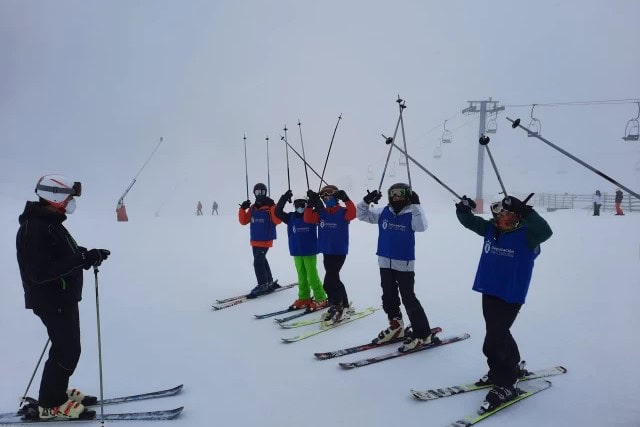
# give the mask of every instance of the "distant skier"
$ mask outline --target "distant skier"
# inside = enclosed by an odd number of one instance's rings
[[[623,197],[623,192],[618,188],[615,193],[615,206],[616,214],[614,215],[624,215],[624,213],[621,208],[621,204],[624,196]]]
[[[218,215],[218,205],[216,201],[214,201],[212,207],[212,215]]]
[[[335,185],[327,185],[317,193],[312,190],[307,190],[308,205],[304,212],[303,218],[305,222],[320,225],[318,231],[318,246],[319,252],[323,253],[323,263],[325,270],[324,289],[327,294],[330,308],[323,316],[323,320],[328,323],[335,323],[350,317],[353,313],[344,284],[341,280],[339,274],[348,254],[349,240],[349,222],[356,218],[356,209],[354,204],[349,198],[344,190],[339,190]],[[345,206],[340,206],[339,201],[343,201]]]
[[[369,204],[378,202],[382,195],[376,190],[367,194],[357,206],[357,216],[359,220],[378,225],[378,238],[377,251],[382,291],[382,306],[389,320],[389,327],[379,333],[373,343],[382,343],[404,337],[405,332],[400,306],[402,298],[413,332],[405,340],[399,351],[408,351],[433,342],[438,339],[431,332],[429,321],[423,308],[414,291],[415,279],[414,267],[415,259],[415,232],[424,232],[427,227],[427,221],[418,196],[406,183],[396,183],[389,187],[387,194],[389,202],[387,206],[372,209]]]
[[[603,196],[602,196],[600,191],[596,190],[594,195],[592,199],[593,203],[593,216],[599,216],[600,214],[600,209],[603,203]]]
[[[303,222],[303,214],[307,204],[305,196],[298,196],[293,199],[294,211],[288,213],[284,212],[284,207],[287,202],[291,202],[293,195],[292,191],[288,190],[280,198],[276,206],[275,214],[287,225],[289,250],[290,254],[293,258],[297,272],[298,284],[298,297],[289,308],[294,309],[306,308],[311,311],[315,311],[327,307],[327,296],[317,270],[318,238],[318,225]],[[313,291],[313,300],[311,293]]]
[[[252,247],[254,260],[253,264],[257,282],[257,284],[248,295],[248,298],[254,298],[271,292],[281,286],[273,279],[271,271],[266,255],[269,248],[273,246],[273,240],[277,239],[276,226],[282,222],[275,214],[275,204],[273,200],[267,196],[267,188],[265,184],[261,183],[256,183],[253,189],[255,200],[253,206],[249,200],[241,202],[238,214],[239,221],[241,225],[246,225],[250,223],[250,244]]]
[[[196,215],[199,216],[203,215],[202,209],[203,207],[202,203],[199,201],[198,200],[197,206],[197,210]]]
[[[490,205],[493,219],[487,220],[470,212],[476,207],[475,202],[463,195],[462,200],[455,205],[457,218],[463,226],[484,237],[484,243],[474,283],[473,290],[482,293],[482,306],[486,327],[486,333],[482,350],[487,359],[490,371],[477,383],[489,383],[493,385],[486,397],[481,409],[488,411],[517,397],[516,382],[521,373],[519,350],[510,330],[527,295],[535,260],[540,253],[540,244],[551,237],[552,231],[547,222],[532,208],[513,196],[509,196]]]
[[[39,391],[37,413],[39,419],[89,419],[95,417],[95,412],[85,408],[84,404],[95,404],[96,397],[87,396],[75,389],[68,389],[69,379],[74,372],[80,357],[81,347],[80,319],[78,305],[82,297],[83,279],[82,269],[88,270],[93,266],[98,266],[111,255],[107,249],[87,249],[78,245],[67,229],[62,224],[76,208],[76,198],[81,196],[81,184],[59,175],[46,175],[39,179],[35,191],[39,198],[38,202],[28,201],[19,219],[20,226],[16,238],[17,259],[24,291],[25,308],[32,309],[46,327],[51,344],[48,358],[44,365]]]

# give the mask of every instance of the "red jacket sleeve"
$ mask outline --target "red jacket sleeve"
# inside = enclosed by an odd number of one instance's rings
[[[238,214],[238,218],[241,225],[247,225],[251,220],[251,209],[247,209],[246,212],[243,208],[239,208]]]
[[[275,213],[276,206],[274,205],[269,208],[269,210],[270,218],[273,224],[276,225],[280,224],[282,221]]]
[[[320,219],[319,213],[315,212],[314,212],[312,208],[307,207],[304,211],[303,216],[303,221],[309,223],[319,223]]]
[[[350,200],[349,200],[345,202],[346,208],[344,219],[347,221],[351,221],[355,219],[356,217],[356,208],[354,203]]]

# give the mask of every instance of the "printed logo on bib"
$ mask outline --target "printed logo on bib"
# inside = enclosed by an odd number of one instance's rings
[[[513,258],[516,252],[512,249],[502,248],[494,246],[491,245],[491,241],[486,239],[484,247],[484,252],[486,253],[490,253],[494,255],[503,256],[511,258]]]

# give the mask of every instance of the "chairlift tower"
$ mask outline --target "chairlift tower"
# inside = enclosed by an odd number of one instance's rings
[[[468,101],[469,106],[461,111],[464,114],[468,114],[479,113],[480,115],[478,139],[479,138],[484,135],[486,130],[486,122],[487,114],[498,113],[506,108],[503,106],[498,106],[499,101],[494,101],[490,96],[489,100],[479,101]],[[484,163],[484,155],[485,151],[483,146],[478,143],[477,170],[477,176],[475,201],[477,206],[476,211],[479,213],[483,213],[483,185]]]

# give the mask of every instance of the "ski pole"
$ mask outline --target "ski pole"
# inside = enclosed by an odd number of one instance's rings
[[[249,200],[249,192],[248,187],[249,189],[248,178],[247,155],[246,142],[246,134],[243,135],[244,147],[244,151],[245,171],[246,191],[246,200]]]
[[[306,176],[307,189],[310,189],[309,179],[308,175],[306,157],[305,153],[303,140],[301,128],[301,124],[300,120],[298,120],[298,124],[300,137],[301,145],[303,154],[302,159],[304,163],[305,176]],[[320,178],[322,184],[322,177],[321,177],[316,173]],[[289,143],[285,140],[285,141],[289,147]]]
[[[383,184],[385,174],[387,169],[391,154],[393,146],[390,146],[389,149],[385,164],[380,181],[378,188],[378,192],[380,192],[382,187],[382,182]],[[386,137],[383,133],[382,136],[385,140],[387,144],[392,144],[395,140],[399,127],[402,115],[399,115],[397,123],[394,132],[393,137]],[[404,108],[406,108],[403,103],[403,101],[398,95],[398,99],[395,101],[399,104],[400,112]]]
[[[103,377],[102,362],[101,339],[101,329],[100,322],[99,301],[98,278],[99,269],[95,265],[93,268],[95,280],[96,311],[97,321],[98,352],[99,362],[99,369],[100,391],[101,424],[104,425],[104,412]]]
[[[449,187],[423,166],[416,160],[405,151],[394,143],[393,141],[387,138],[385,142],[395,148],[399,151],[406,156],[406,158],[410,160],[418,167],[426,173],[447,190],[459,199],[462,200],[462,197]]]
[[[306,161],[304,157],[297,152],[288,142],[285,137],[281,136],[281,139],[304,163],[305,165],[305,173],[307,167],[323,182],[327,185],[329,185],[328,184]]]
[[[484,146],[487,152],[496,175],[502,189],[502,192],[506,198],[507,196],[507,192],[502,180],[496,164],[493,157],[488,145],[490,141],[490,137],[483,135],[479,139],[479,143]]]
[[[533,136],[580,164],[618,187],[623,189],[636,198],[640,199],[640,195],[602,172],[576,157],[559,147],[549,141],[538,134],[534,134],[527,128],[520,124],[520,119],[513,120],[508,117],[505,118],[512,123],[512,129],[519,127],[528,132],[529,135]]]
[[[403,140],[404,148],[405,152],[408,152],[406,139],[404,126],[403,115],[403,109],[407,107],[405,105],[403,101],[403,104],[399,106],[400,121]],[[411,178],[410,171],[409,162],[406,160],[405,163],[406,163],[408,182],[410,188],[412,188]]]
[[[286,160],[287,172],[287,177],[288,187],[289,191],[291,189],[290,172],[289,162],[288,147],[289,146],[285,145]],[[283,129],[285,135],[281,136],[281,140],[286,139],[287,130],[286,123]]]
[[[328,152],[326,157],[325,162],[322,173],[321,180],[318,190],[318,192],[319,192],[322,186],[322,179],[324,176],[326,169],[329,157],[332,147],[337,129],[339,125],[340,121],[342,117],[341,114],[340,114],[333,133],[330,144]]]
[[[50,342],[50,339],[48,338],[43,349],[38,361],[29,381],[25,391],[21,399],[20,405],[22,406],[27,396],[29,390],[42,359],[48,346]]]
[[[267,195],[270,196],[270,188],[271,190],[270,181],[270,176],[269,157],[269,138],[268,136],[264,139],[266,140],[267,152],[267,178],[268,176],[267,182],[267,186],[268,190],[267,191]]]

